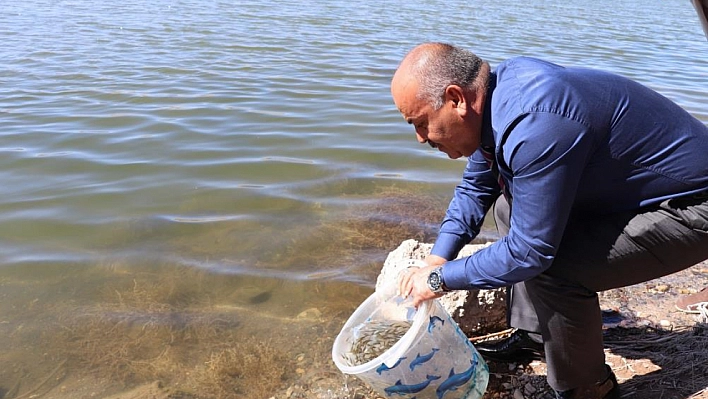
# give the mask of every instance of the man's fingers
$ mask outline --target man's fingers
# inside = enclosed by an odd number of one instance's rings
[[[437,296],[431,293],[427,285],[427,278],[431,267],[429,266],[424,268],[410,267],[401,271],[399,276],[398,289],[398,295],[404,298],[411,297],[413,306],[417,308],[425,300],[435,297]]]
[[[405,298],[409,296],[413,290],[413,278],[412,273],[407,273],[406,277],[405,278],[405,282],[404,289],[401,296]]]
[[[410,274],[409,269],[405,269],[400,272],[399,278],[398,289],[398,295],[405,298],[410,292],[409,283],[410,285]]]
[[[418,268],[416,267],[408,267],[400,272],[399,278],[398,291],[398,295],[404,298],[408,296],[411,292],[413,287],[413,277]]]

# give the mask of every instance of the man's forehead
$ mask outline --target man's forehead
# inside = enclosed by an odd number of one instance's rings
[[[397,107],[405,120],[409,121],[409,120],[418,118],[420,113],[419,105],[417,100],[415,96],[405,96],[396,102]]]
[[[398,108],[404,115],[404,117],[413,116],[419,105],[419,101],[417,97],[418,87],[417,81],[412,76],[397,76],[392,85],[392,89],[394,100]]]

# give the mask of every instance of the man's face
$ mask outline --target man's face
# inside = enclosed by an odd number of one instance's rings
[[[394,76],[391,88],[394,102],[406,121],[414,126],[417,138],[420,143],[426,143],[444,153],[451,159],[470,156],[478,147],[478,141],[474,140],[475,135],[465,116],[470,113],[462,112],[461,107],[470,106],[466,101],[453,98],[446,99],[442,107],[436,110],[425,101],[417,98],[418,86],[416,80]]]

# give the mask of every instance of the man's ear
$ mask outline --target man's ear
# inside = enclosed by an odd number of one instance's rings
[[[458,113],[463,117],[466,113],[470,104],[468,99],[465,96],[465,92],[460,86],[456,85],[448,85],[445,90],[445,96],[446,102],[456,108]]]

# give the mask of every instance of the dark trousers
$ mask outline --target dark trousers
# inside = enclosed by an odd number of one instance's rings
[[[573,218],[568,224],[552,266],[543,273],[529,280],[516,284],[510,289],[508,314],[510,326],[542,335],[546,356],[549,386],[561,391],[595,383],[606,374],[602,335],[602,321],[597,292],[639,283],[680,271],[708,258],[708,193],[664,201],[660,205],[631,212],[607,215]],[[501,196],[494,206],[494,217],[501,235],[509,234],[511,209],[505,199]]]

